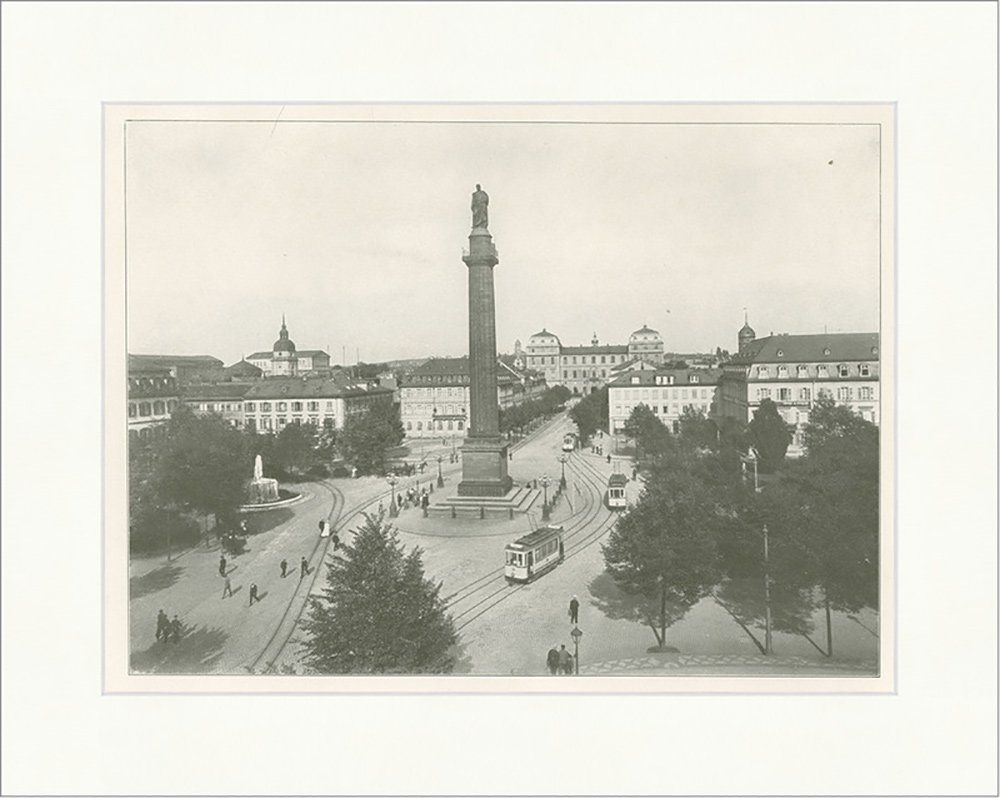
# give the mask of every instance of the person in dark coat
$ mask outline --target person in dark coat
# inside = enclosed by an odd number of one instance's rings
[[[571,623],[576,624],[578,623],[579,602],[577,596],[574,594],[569,604],[569,614]]]
[[[282,559],[280,563],[281,578],[285,578],[287,574],[287,570],[288,564],[286,559]]]
[[[168,636],[170,626],[168,617],[162,608],[160,609],[157,616],[156,635],[155,634],[157,642],[162,639],[165,641]]]
[[[558,675],[560,665],[559,658],[559,651],[554,647],[547,653],[546,664],[551,675]]]
[[[303,556],[300,562],[300,579],[305,577],[309,572],[309,567],[307,559]]]
[[[220,576],[226,576],[227,561],[224,555],[220,555],[219,570]]]
[[[169,633],[171,641],[175,643],[179,642],[182,634],[182,626],[177,615],[175,614],[169,625]]]
[[[258,588],[256,584],[252,583],[249,590],[249,606],[251,606],[255,601],[259,601],[258,592]]]
[[[563,675],[571,675],[573,672],[573,658],[572,656],[565,647],[565,644],[561,644],[558,654],[559,668]]]

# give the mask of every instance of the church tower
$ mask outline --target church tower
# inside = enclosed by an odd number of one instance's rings
[[[272,374],[276,376],[295,376],[297,372],[297,357],[295,343],[291,342],[283,313],[281,327],[279,333],[279,338],[274,342],[272,350]]]
[[[752,327],[748,324],[746,310],[745,311],[745,323],[738,333],[738,349],[739,353],[743,353],[746,348],[755,341],[756,335]]]

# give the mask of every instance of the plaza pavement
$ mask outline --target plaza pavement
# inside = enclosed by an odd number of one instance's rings
[[[673,660],[645,653],[655,641],[649,628],[629,621],[608,619],[597,607],[590,588],[600,589],[603,560],[600,545],[608,533],[576,552],[573,538],[568,539],[566,562],[529,584],[512,590],[492,574],[502,567],[504,545],[541,523],[541,497],[528,517],[474,519],[433,516],[426,519],[418,508],[404,509],[394,521],[404,545],[421,547],[427,576],[442,583],[441,596],[449,598],[478,579],[489,583],[487,589],[451,609],[460,628],[460,663],[455,673],[478,675],[544,675],[546,651],[563,643],[571,651],[568,600],[575,594],[580,600],[581,674],[770,673],[779,666],[795,673],[873,672],[877,658],[877,616],[865,612],[855,619],[834,613],[835,661],[827,660],[804,638],[775,632],[772,658],[761,658],[755,645],[722,608],[706,598],[667,631],[668,644],[680,650]],[[326,584],[321,551],[315,552],[310,566],[320,569],[300,584],[298,562],[317,548],[319,519],[330,515],[334,497],[321,483],[296,486],[307,494],[297,506],[251,515],[252,534],[245,554],[229,558],[234,597],[223,599],[217,546],[194,549],[169,563],[138,560],[132,564],[130,626],[133,670],[145,672],[182,673],[240,673],[253,665],[276,629],[292,638],[274,661],[275,668],[297,664],[300,634],[281,619],[290,605],[292,622],[309,589],[316,593]],[[513,479],[521,484],[548,474],[552,491],[559,480],[562,434],[573,426],[561,415],[516,450],[508,465]],[[592,490],[591,503],[602,498],[578,478],[580,465],[567,466],[568,491],[553,513],[552,523],[572,524],[581,516],[583,492]],[[350,508],[389,491],[383,478],[329,480]],[[187,631],[180,643],[157,643],[154,638],[156,612],[161,607],[171,616],[177,612]],[[615,469],[630,474],[629,461],[612,464],[587,449],[574,454],[605,476]],[[446,483],[432,498],[454,493],[462,466],[445,462],[442,468]],[[397,490],[436,481],[436,463],[423,474],[399,482]],[[262,602],[248,607],[249,583],[257,582]],[[630,480],[626,492],[630,502],[637,500],[642,483]],[[346,542],[358,521],[340,526],[337,533]],[[291,574],[282,580],[277,565],[284,556]],[[599,509],[596,524],[611,517],[609,510]],[[816,635],[822,634],[824,620],[816,613]],[[588,531],[576,532],[578,542]]]

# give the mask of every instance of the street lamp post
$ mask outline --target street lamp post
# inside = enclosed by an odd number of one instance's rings
[[[549,479],[547,476],[543,476],[541,480],[543,491],[543,520],[549,520],[550,514],[550,510],[547,498],[547,488],[549,484]]]
[[[389,511],[390,517],[395,517],[398,515],[398,511],[395,498],[395,487],[398,481],[397,477],[393,474],[386,478],[391,490],[391,499]]]
[[[437,486],[440,488],[444,486],[444,482],[442,472],[442,466],[443,456],[439,455],[437,458],[438,466],[438,471]]]
[[[772,649],[772,625],[770,591],[769,562],[769,546],[767,525],[765,524],[763,528],[764,579],[765,611],[765,654],[770,656]]]
[[[575,675],[579,675],[579,643],[580,639],[583,635],[583,632],[576,625],[571,632],[574,644]]]
[[[566,484],[565,471],[565,467],[567,460],[567,456],[564,454],[559,457],[562,468],[560,483],[560,487],[565,490]]]

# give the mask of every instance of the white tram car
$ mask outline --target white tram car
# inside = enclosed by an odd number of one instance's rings
[[[563,452],[571,452],[575,450],[577,442],[577,435],[571,432],[564,435],[563,439],[562,448]]]
[[[624,474],[619,473],[615,473],[609,476],[606,494],[606,503],[608,508],[614,510],[621,510],[627,507],[625,491],[628,479]]]
[[[504,576],[510,582],[527,582],[555,567],[564,557],[563,526],[543,526],[507,545],[505,551]]]

